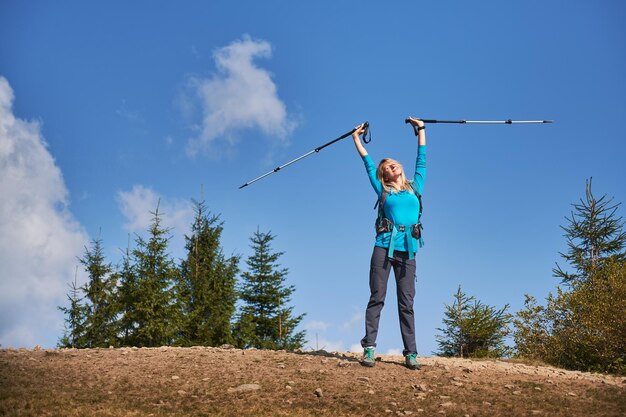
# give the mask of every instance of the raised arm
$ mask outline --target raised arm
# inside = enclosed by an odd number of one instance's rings
[[[416,161],[415,173],[414,180],[416,185],[419,192],[422,193],[426,175],[426,141],[425,126],[423,121],[417,118],[412,118],[412,117],[408,119],[410,123],[418,128],[418,149]]]

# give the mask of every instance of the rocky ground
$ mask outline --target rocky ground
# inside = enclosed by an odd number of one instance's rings
[[[0,416],[367,416],[626,416],[626,378],[561,370],[555,368],[494,360],[475,360],[421,357],[422,369],[418,371],[407,370],[400,356],[383,356],[374,368],[361,367],[356,354],[345,353],[239,350],[231,347],[163,348],[139,348],[68,350],[0,350]]]

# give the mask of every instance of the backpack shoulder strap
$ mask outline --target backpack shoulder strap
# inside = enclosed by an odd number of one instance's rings
[[[409,182],[411,187],[415,193],[418,199],[420,205],[418,217],[418,224],[421,217],[423,208],[422,200],[422,196],[421,195],[417,189],[417,187],[414,181],[411,181]]]
[[[376,209],[378,208],[380,212],[383,209],[384,203],[388,195],[388,193],[383,186],[382,190],[381,195],[377,200],[375,204],[374,209]]]

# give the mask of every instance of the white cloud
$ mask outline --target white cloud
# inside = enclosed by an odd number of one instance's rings
[[[247,36],[213,52],[218,72],[208,79],[189,77],[189,85],[200,100],[202,120],[198,135],[190,140],[187,145],[187,151],[190,156],[202,151],[214,157],[219,157],[225,152],[224,145],[233,145],[236,141],[236,135],[239,130],[254,128],[282,142],[296,126],[296,122],[288,116],[286,107],[277,95],[277,87],[268,71],[255,65],[254,58],[269,58],[273,50],[267,41],[253,40]],[[189,100],[179,99],[179,103],[189,115]],[[219,140],[220,146],[215,145]]]
[[[311,331],[324,331],[328,329],[331,325],[331,324],[326,322],[314,320],[307,322],[305,326],[304,326],[306,330]]]
[[[5,77],[0,77],[0,341],[3,346],[53,346],[62,332],[62,315],[56,307],[65,304],[66,284],[73,280],[77,263],[76,257],[82,254],[88,238],[82,227],[73,217],[68,208],[68,193],[60,170],[47,148],[39,123],[17,119],[13,113],[13,92]]]
[[[348,320],[342,323],[340,327],[345,331],[352,330],[356,327],[358,326],[362,326],[364,322],[365,318],[364,312],[362,311],[357,311],[353,313],[353,314]]]
[[[402,350],[400,349],[395,348],[391,348],[387,350],[386,355],[391,355],[402,356]]]
[[[363,352],[363,348],[360,343],[356,343],[358,344],[352,344],[350,348],[350,352]]]
[[[194,214],[191,202],[174,199],[166,199],[153,190],[142,185],[134,185],[130,191],[122,191],[118,192],[117,199],[120,209],[127,221],[124,225],[125,229],[131,232],[143,232],[148,229],[152,221],[157,205],[159,206],[159,213],[164,227],[173,229],[172,232],[181,236],[189,232],[190,227]]]

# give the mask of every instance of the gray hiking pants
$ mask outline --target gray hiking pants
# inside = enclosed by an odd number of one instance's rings
[[[387,284],[391,269],[393,268],[396,281],[398,312],[401,332],[404,346],[403,355],[417,352],[416,345],[413,303],[415,294],[415,280],[416,264],[415,259],[408,259],[408,252],[395,251],[393,259],[387,258],[387,249],[375,246],[372,255],[370,267],[370,296],[365,315],[365,327],[366,333],[361,342],[362,347],[375,347],[378,330],[380,316],[383,308],[387,290]]]

